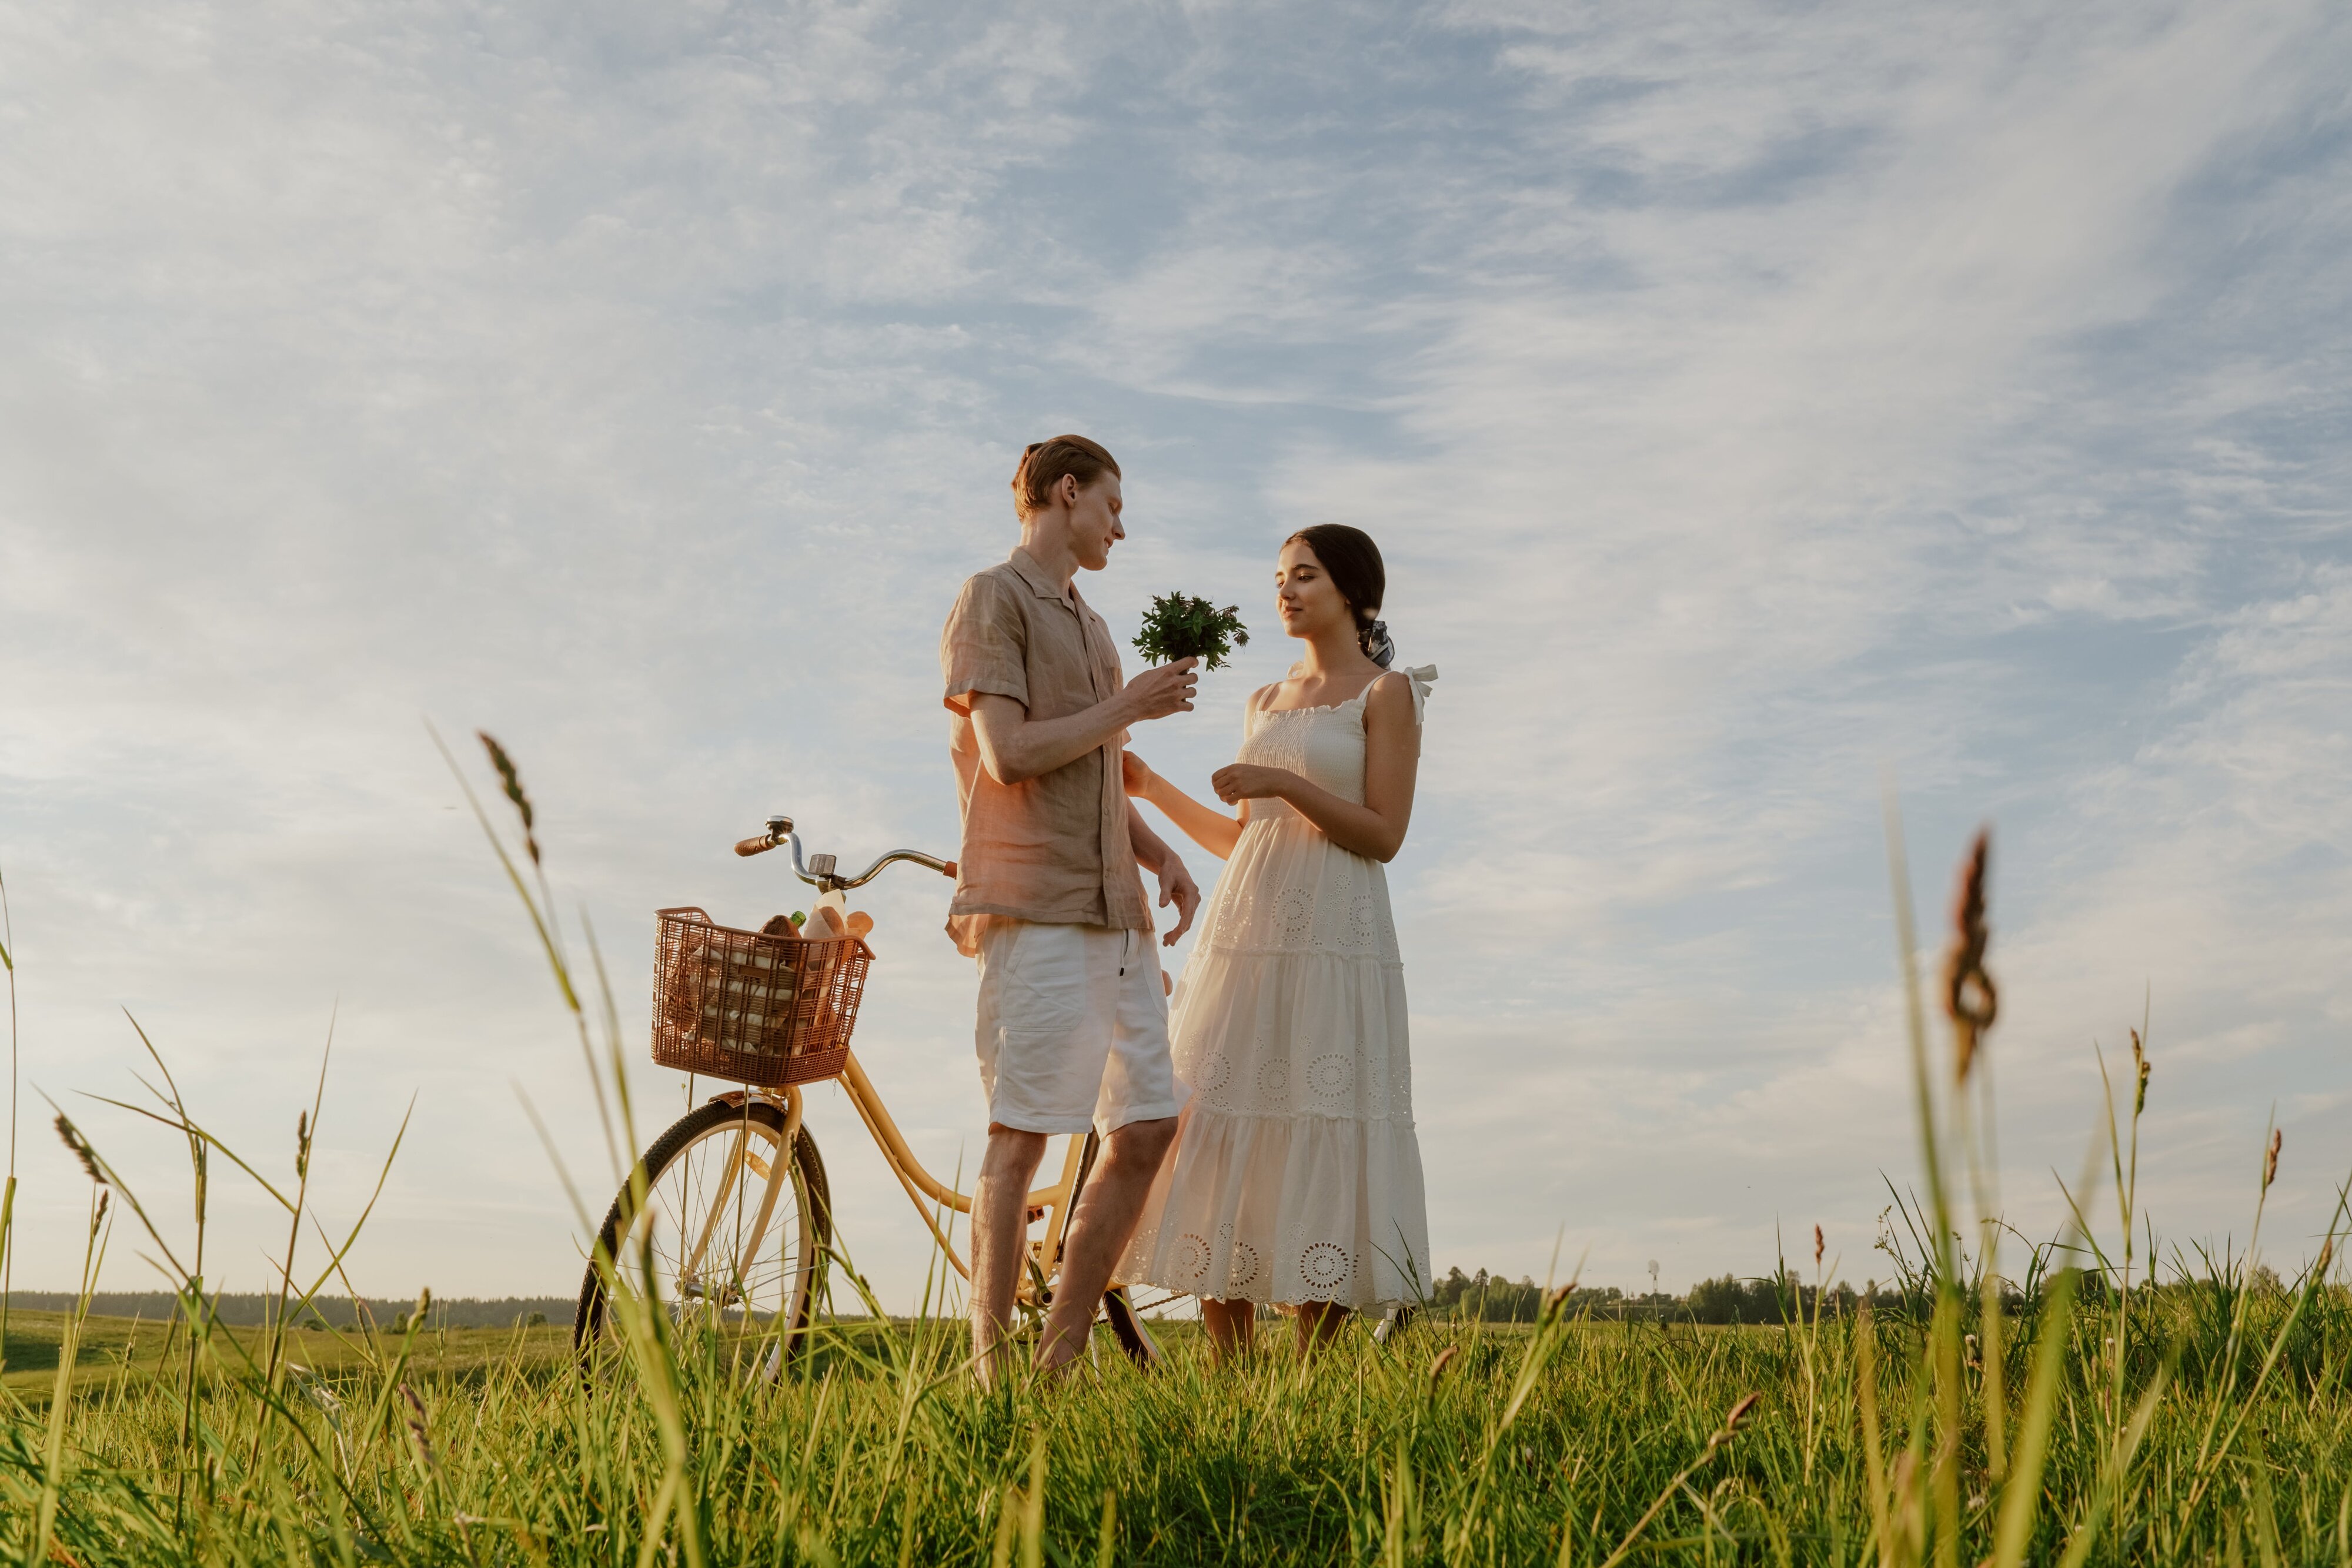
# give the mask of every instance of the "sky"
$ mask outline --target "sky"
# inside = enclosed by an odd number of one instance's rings
[[[480,728],[517,758],[575,954],[603,953],[646,1140],[686,1095],[645,1057],[654,909],[689,902],[739,925],[807,903],[776,862],[726,852],[773,810],[851,863],[899,845],[956,852],[936,636],[959,583],[1015,542],[1007,480],[1025,442],[1079,430],[1119,455],[1129,538],[1082,590],[1124,639],[1156,592],[1237,602],[1260,633],[1189,715],[1139,727],[1135,749],[1196,789],[1234,751],[1244,695],[1290,662],[1270,610],[1275,552],[1294,527],[1349,521],[1381,542],[1402,661],[1438,665],[1412,838],[1393,866],[1435,1265],[1638,1288],[1765,1272],[1822,1226],[1835,1274],[1886,1279],[1881,1210],[1919,1178],[1884,809],[1899,799],[1927,965],[1969,835],[1990,823],[2000,1203],[2023,1235],[2053,1235],[2100,1119],[2099,1068],[2145,1019],[2153,1065],[2138,1186],[2162,1246],[2245,1245],[2273,1118],[2285,1137],[2262,1244],[2283,1269],[2315,1252],[2352,1148],[2352,12],[2311,3],[1281,5],[0,4],[0,845],[16,960],[19,1287],[78,1279],[90,1188],[47,1124],[67,1108],[175,1239],[188,1234],[185,1155],[170,1133],[89,1097],[137,1098],[150,1038],[201,1120],[280,1180],[332,1034],[312,1189],[329,1229],[356,1218],[412,1115],[348,1277],[370,1294],[569,1294],[580,1274],[579,1202],[600,1214],[614,1186],[572,1026],[435,733],[481,790]],[[924,1159],[944,1176],[977,1163],[983,1111],[969,1044],[974,976],[942,935],[946,883],[902,871],[860,897],[879,922],[858,1051]],[[893,1306],[920,1288],[924,1233],[835,1089],[810,1097],[846,1249]],[[264,1197],[215,1169],[209,1279],[259,1289],[285,1238]],[[155,1280],[125,1231],[105,1264],[113,1289]]]

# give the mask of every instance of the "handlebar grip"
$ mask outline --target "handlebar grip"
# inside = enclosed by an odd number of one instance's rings
[[[943,874],[951,880],[955,880],[959,876],[958,862],[951,861],[948,861],[943,863]]]
[[[734,853],[742,857],[755,856],[776,847],[776,841],[769,835],[764,833],[741,840],[734,845]]]

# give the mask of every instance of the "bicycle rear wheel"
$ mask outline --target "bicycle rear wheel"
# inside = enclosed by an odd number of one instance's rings
[[[1159,1365],[1162,1354],[1124,1285],[1113,1285],[1104,1295],[1101,1308],[1119,1348],[1142,1370],[1151,1371]]]
[[[618,1194],[597,1236],[602,1255],[612,1259],[618,1286],[656,1305],[678,1329],[710,1333],[769,1368],[790,1360],[802,1347],[819,1287],[830,1233],[829,1191],[821,1158],[809,1131],[800,1128],[786,1158],[783,1111],[760,1099],[738,1105],[718,1099],[690,1113],[661,1134],[640,1162],[646,1193],[641,1205],[629,1183]],[[614,1341],[618,1327],[604,1273],[592,1262],[583,1279],[574,1326],[574,1349],[584,1358]]]

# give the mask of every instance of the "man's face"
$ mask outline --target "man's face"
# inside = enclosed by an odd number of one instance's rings
[[[1071,547],[1079,565],[1085,570],[1100,570],[1107,566],[1113,543],[1126,537],[1121,521],[1123,499],[1119,476],[1107,470],[1091,484],[1079,488],[1070,506]]]

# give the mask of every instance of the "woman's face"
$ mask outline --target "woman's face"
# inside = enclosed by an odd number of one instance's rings
[[[1303,539],[1286,543],[1279,556],[1277,574],[1277,611],[1286,635],[1308,640],[1336,628],[1352,632],[1355,623],[1352,612],[1311,549]]]

